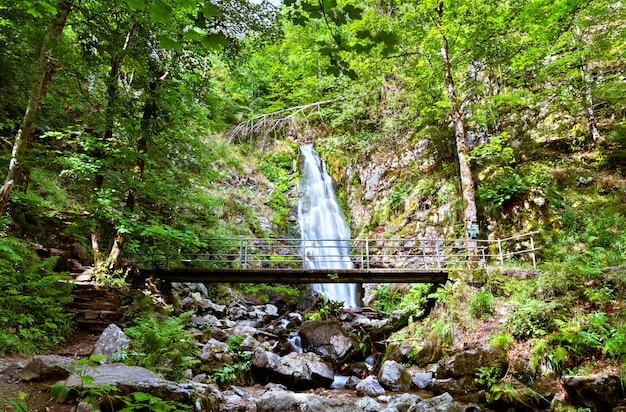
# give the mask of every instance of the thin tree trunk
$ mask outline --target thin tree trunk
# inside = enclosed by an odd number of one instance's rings
[[[459,102],[453,77],[449,54],[449,47],[448,40],[444,33],[442,33],[441,48],[441,53],[443,62],[445,83],[449,100],[451,104],[451,115],[455,130],[455,138],[462,192],[463,204],[463,217],[465,225],[467,254],[470,264],[477,262],[478,252],[476,242],[471,240],[469,226],[477,223],[477,210],[475,200],[475,193],[466,139],[466,135]],[[438,12],[441,19],[443,11],[443,2],[440,2]]]
[[[147,153],[149,137],[151,133],[151,125],[157,113],[157,98],[156,93],[160,87],[161,83],[169,76],[169,71],[151,82],[149,88],[149,93],[144,104],[142,119],[140,125],[140,132],[137,143],[137,151],[138,157],[134,169],[135,177],[138,182],[142,181],[145,168],[145,162],[144,157]],[[112,249],[106,261],[106,266],[109,271],[113,271],[118,265],[119,259],[123,251],[123,247],[126,236],[125,232],[118,230],[114,242]],[[135,189],[131,187],[128,192],[126,200],[126,208],[130,210],[134,209],[136,205],[136,196]]]
[[[108,100],[105,115],[106,128],[105,133],[105,141],[111,141],[114,131],[115,107],[117,103],[117,99],[119,87],[119,73],[121,64],[127,52],[133,34],[136,28],[135,21],[127,34],[122,48],[114,57],[111,63],[111,67],[107,81],[107,90]],[[94,267],[101,268],[104,257],[102,250],[100,241],[101,231],[97,224],[91,228],[91,239],[94,262]],[[101,189],[104,183],[104,175],[101,171],[96,175],[93,190],[94,196]],[[106,154],[102,150],[96,149],[95,157],[103,159]]]
[[[584,89],[587,106],[586,111],[590,129],[592,139],[594,144],[600,140],[601,136],[597,127],[597,120],[595,116],[593,96],[592,91],[591,84],[592,84],[590,76],[588,72],[586,63],[583,63],[580,68],[581,75],[584,85]]]
[[[0,215],[4,213],[14,185],[19,184],[26,187],[28,173],[20,173],[21,162],[26,150],[33,138],[42,103],[56,68],[56,61],[53,55],[53,49],[57,45],[66,23],[67,18],[73,5],[73,0],[58,0],[55,5],[57,12],[50,23],[41,48],[38,60],[38,69],[32,85],[30,96],[24,116],[17,133],[13,146],[8,171],[3,185],[0,189]],[[25,177],[20,180],[20,175]]]

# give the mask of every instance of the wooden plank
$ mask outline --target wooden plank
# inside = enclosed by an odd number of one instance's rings
[[[176,269],[141,270],[143,277],[153,277],[175,282],[222,283],[291,283],[295,284],[322,283],[446,283],[448,276],[447,270],[441,269],[295,269],[235,269],[223,268],[219,269],[183,268]]]

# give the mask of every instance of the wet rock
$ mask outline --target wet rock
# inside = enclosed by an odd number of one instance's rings
[[[388,360],[383,363],[378,374],[378,380],[381,385],[388,390],[396,392],[407,391],[410,389],[411,379],[410,375],[400,363],[392,360]]]
[[[309,321],[302,324],[300,331],[300,335],[302,339],[302,344],[305,350],[317,353],[326,360],[335,363],[349,358],[357,353],[357,345],[348,337],[338,321]]]
[[[619,402],[626,396],[619,377],[602,374],[585,376],[563,376],[562,383],[567,395],[568,401],[576,405],[581,405],[591,409],[593,411],[609,411],[616,407]]]
[[[67,378],[70,374],[70,368],[73,363],[72,359],[56,355],[37,355],[19,372],[18,377],[24,381],[36,381],[59,380]]]
[[[356,385],[356,391],[358,396],[368,396],[375,397],[384,395],[386,393],[385,390],[374,376],[368,376]]]
[[[124,332],[115,324],[110,324],[103,332],[96,342],[93,350],[92,355],[103,355],[104,357],[100,362],[101,364],[110,363],[113,355],[127,350],[130,346],[130,341]]]

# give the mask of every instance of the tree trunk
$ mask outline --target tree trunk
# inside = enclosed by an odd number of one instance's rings
[[[55,5],[57,12],[50,23],[41,48],[38,60],[38,69],[32,85],[30,96],[24,116],[17,133],[13,146],[8,171],[3,185],[0,189],[0,215],[4,213],[11,194],[13,186],[19,184],[26,187],[28,173],[20,172],[21,161],[29,144],[32,140],[42,103],[56,68],[56,61],[53,56],[53,49],[57,44],[64,28],[69,14],[73,5],[73,0],[58,0]],[[23,179],[18,178],[25,175]]]
[[[597,126],[597,122],[594,109],[594,104],[592,90],[591,86],[592,82],[590,76],[588,72],[586,63],[583,63],[580,68],[581,75],[584,86],[584,90],[587,106],[586,110],[591,134],[592,140],[594,144],[600,140],[601,136],[598,130]]]
[[[451,104],[451,115],[455,131],[456,150],[458,159],[463,201],[463,217],[465,225],[466,239],[466,245],[469,263],[476,264],[478,255],[477,244],[470,235],[469,226],[478,223],[474,185],[471,170],[464,125],[461,112],[460,104],[458,100],[450,62],[448,40],[444,33],[442,33],[441,48],[441,54],[443,62],[445,83],[449,100]],[[438,11],[441,18],[443,10],[443,2],[441,2]]]
[[[144,104],[142,119],[140,125],[140,133],[137,142],[137,160],[133,170],[137,181],[142,181],[145,167],[145,162],[144,157],[147,152],[149,137],[151,133],[151,124],[157,113],[157,98],[156,94],[161,84],[168,76],[170,72],[166,72],[161,76],[155,79],[150,83],[148,95]],[[118,230],[115,239],[113,247],[107,259],[106,266],[109,271],[113,271],[118,265],[119,259],[123,251],[123,246],[126,236],[125,232]],[[128,192],[126,199],[126,208],[132,211],[136,205],[136,195],[135,190],[132,186]]]
[[[111,141],[114,131],[115,109],[119,87],[119,73],[121,64],[127,52],[133,34],[136,28],[136,23],[134,23],[126,35],[124,43],[122,48],[114,57],[111,63],[111,67],[107,81],[107,92],[108,98],[105,116],[106,129],[105,132],[105,141]],[[91,239],[94,262],[94,267],[101,268],[104,257],[100,244],[100,239],[101,231],[97,224],[91,228]],[[104,183],[104,174],[100,171],[96,174],[93,190],[94,196],[101,189]],[[97,148],[93,156],[100,159],[107,155],[101,149]]]

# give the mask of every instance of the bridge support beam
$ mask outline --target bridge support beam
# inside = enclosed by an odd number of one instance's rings
[[[215,283],[272,283],[295,284],[326,283],[445,283],[448,278],[448,270],[440,269],[302,269],[211,269],[190,268],[186,269],[147,269],[140,271],[143,277],[152,277],[174,282]]]

